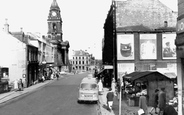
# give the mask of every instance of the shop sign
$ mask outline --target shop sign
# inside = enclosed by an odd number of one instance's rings
[[[180,33],[184,32],[184,18],[180,20],[177,22],[176,29],[177,34],[178,33]]]
[[[109,65],[104,65],[104,69],[113,69],[113,66]]]

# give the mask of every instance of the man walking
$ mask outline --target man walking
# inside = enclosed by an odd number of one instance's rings
[[[159,115],[162,115],[164,108],[166,105],[166,97],[165,88],[161,88],[161,92],[159,94],[158,102],[158,106],[160,110],[159,111]]]
[[[150,113],[152,115],[153,115],[152,111],[155,110],[155,114],[159,114],[157,113],[158,103],[158,99],[159,89],[157,89],[155,90],[154,99],[154,107],[151,108]]]
[[[110,110],[111,112],[113,103],[114,95],[114,91],[113,93],[112,88],[109,88],[109,92],[108,92],[106,97],[107,99],[107,103],[108,107]]]

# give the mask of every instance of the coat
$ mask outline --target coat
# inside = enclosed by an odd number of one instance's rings
[[[147,101],[146,97],[143,95],[141,95],[139,99],[139,107],[144,110],[145,114],[146,115],[147,115],[148,112]]]
[[[172,105],[166,105],[165,109],[164,107],[163,115],[178,115],[178,114]]]
[[[162,112],[163,110],[166,105],[166,93],[162,91],[159,93],[158,106],[159,107]]]
[[[103,91],[103,85],[101,79],[98,83],[99,92]]]
[[[114,97],[114,93],[111,91],[109,92],[108,92],[106,96],[107,100],[107,102],[112,101],[113,101]]]
[[[156,108],[158,105],[158,93],[155,93],[154,98],[154,107]]]

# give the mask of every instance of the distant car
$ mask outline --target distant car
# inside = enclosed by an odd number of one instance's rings
[[[88,77],[83,78],[83,79],[80,84],[79,90],[79,94],[78,103],[82,102],[80,101],[87,102],[93,102],[97,103],[99,98],[98,91],[98,86],[96,80],[93,78],[88,76]]]
[[[60,74],[63,75],[67,75],[67,72],[63,71],[61,71]]]

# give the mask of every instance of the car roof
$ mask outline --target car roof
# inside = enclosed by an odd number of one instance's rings
[[[96,84],[97,83],[96,78],[88,77],[84,77],[86,78],[83,78],[81,83],[95,83]]]

